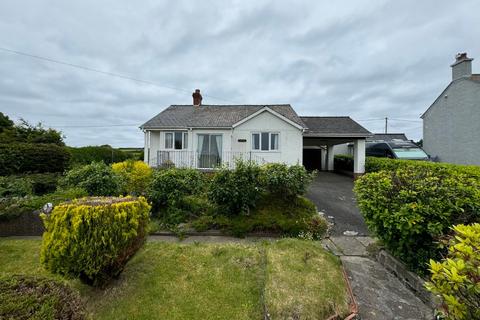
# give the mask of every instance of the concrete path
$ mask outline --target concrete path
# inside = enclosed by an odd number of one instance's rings
[[[433,311],[401,283],[396,277],[391,274],[381,265],[368,257],[366,247],[375,240],[369,237],[332,237],[323,241],[323,245],[335,254],[339,256],[343,263],[350,281],[355,298],[359,307],[360,316],[362,320],[410,320],[433,319]]]
[[[368,231],[364,221],[358,209],[354,198],[353,187],[353,178],[346,176],[328,172],[319,172],[319,174],[310,186],[307,195],[308,198],[315,203],[319,211],[324,212],[326,217],[330,216],[333,217],[334,226],[330,234],[337,236],[343,235],[344,231],[354,231],[361,235],[368,235]]]

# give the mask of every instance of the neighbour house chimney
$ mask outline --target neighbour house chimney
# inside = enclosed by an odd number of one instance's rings
[[[202,96],[200,92],[200,89],[196,89],[194,93],[192,94],[193,100],[193,105],[196,106],[200,106],[202,101]]]
[[[467,57],[467,53],[463,52],[465,53],[459,53],[455,56],[456,60],[451,66],[452,68],[452,80],[455,80],[464,77],[468,77],[472,75],[472,60],[474,59]]]

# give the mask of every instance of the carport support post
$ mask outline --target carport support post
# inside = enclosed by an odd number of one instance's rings
[[[353,172],[354,174],[354,178],[356,178],[360,176],[365,173],[365,139],[356,139],[354,142],[354,168]]]
[[[327,170],[330,171],[334,171],[334,146],[332,145],[328,145],[327,148]]]

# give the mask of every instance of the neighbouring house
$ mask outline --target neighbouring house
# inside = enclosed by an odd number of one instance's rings
[[[314,169],[333,170],[333,145],[353,141],[355,145],[355,173],[360,174],[364,173],[365,151],[365,138],[371,134],[349,117],[299,117],[290,104],[262,105],[203,105],[200,90],[197,89],[192,95],[193,105],[171,105],[141,126],[145,136],[145,162],[154,167],[174,165],[178,167],[186,167],[202,169],[212,169],[220,165],[234,166],[236,159],[250,160],[259,163],[276,162],[290,164],[303,164]]]
[[[404,133],[373,133],[371,136],[366,138],[366,142],[381,141],[385,141],[389,142],[394,141],[410,141]],[[334,155],[348,155],[353,156],[354,148],[353,143],[344,143],[346,144],[335,145],[334,150]]]
[[[467,164],[480,165],[480,74],[472,74],[472,58],[467,57],[467,53],[458,53],[455,62],[451,65],[452,71],[452,80],[449,84],[421,117],[423,121],[423,149],[435,160],[458,164]]]

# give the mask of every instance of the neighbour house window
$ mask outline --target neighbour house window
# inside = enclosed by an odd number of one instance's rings
[[[183,149],[187,149],[188,143],[188,133],[186,132],[182,132],[179,131],[175,132],[166,132],[165,135],[165,149],[174,149],[178,150]]]
[[[278,150],[279,148],[279,135],[278,133],[266,132],[260,132],[258,133],[252,133],[252,150],[271,151]]]

